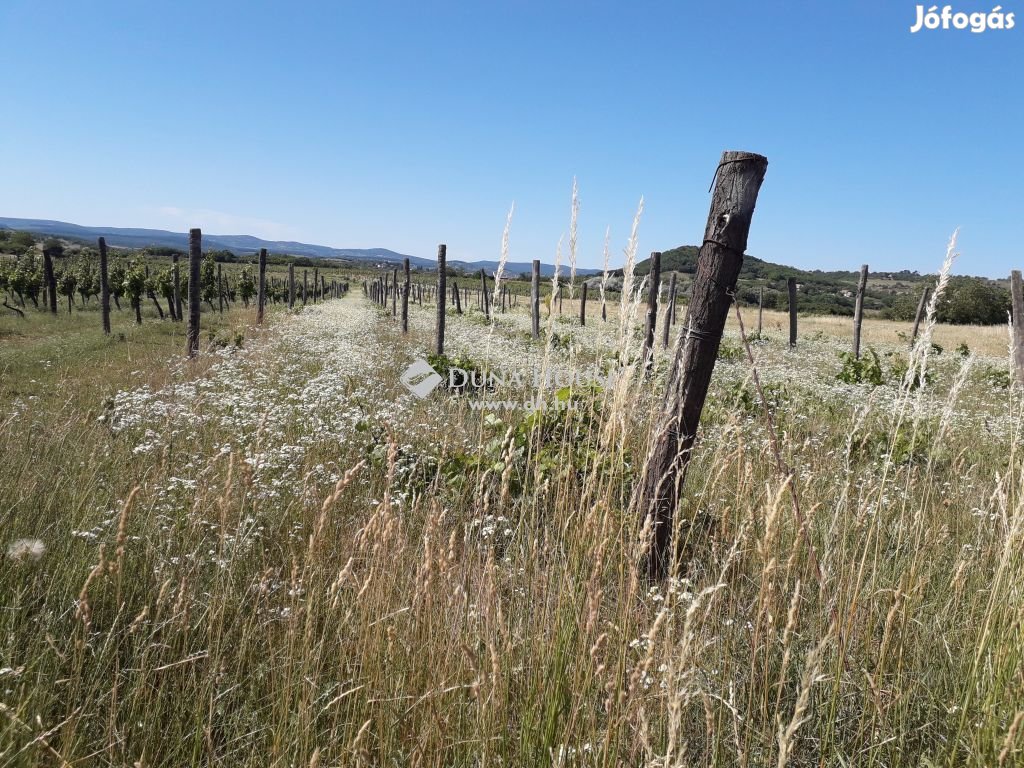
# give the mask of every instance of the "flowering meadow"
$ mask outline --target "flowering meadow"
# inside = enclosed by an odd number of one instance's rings
[[[729,319],[678,517],[674,576],[652,584],[642,576],[643,522],[630,504],[686,309],[646,376],[640,368],[640,287],[609,308],[606,323],[592,294],[585,327],[578,322],[578,294],[542,309],[542,339],[533,341],[524,304],[488,319],[474,307],[448,313],[445,358],[432,357],[436,308],[412,303],[407,336],[388,308],[370,303],[354,277],[349,296],[291,312],[273,307],[263,330],[241,308],[195,361],[142,335],[133,357],[92,346],[20,350],[20,383],[5,388],[0,417],[0,518],[4,550],[0,582],[0,765],[479,766],[1010,766],[1024,762],[1024,525],[1020,394],[1011,381],[1006,332],[927,326],[912,351],[902,324],[867,320],[862,361],[848,359],[850,328],[809,318],[792,350],[782,316],[768,313],[757,335],[755,307]],[[422,399],[401,383],[407,366],[427,358],[445,381]],[[521,381],[450,387],[450,371],[522,373]],[[602,383],[567,384],[582,370],[613,374]]]

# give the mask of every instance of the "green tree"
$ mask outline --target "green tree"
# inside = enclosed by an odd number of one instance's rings
[[[249,302],[256,293],[256,286],[253,274],[251,268],[243,268],[238,283],[238,291],[245,307],[248,308]]]
[[[119,300],[124,293],[124,285],[126,277],[126,271],[124,263],[120,260],[116,260],[110,266],[108,272],[108,282],[110,293],[114,300],[117,310],[121,309]]]
[[[77,274],[70,264],[65,267],[56,279],[57,283],[57,290],[60,295],[67,297],[69,315],[72,312],[73,298],[78,282]]]
[[[976,278],[964,277],[952,277],[949,282],[937,306],[936,314],[938,321],[943,323],[964,324],[993,325],[1007,322],[1007,314],[1010,308],[1009,292],[992,282]]]
[[[200,285],[201,301],[208,302],[212,310],[214,307],[213,303],[218,297],[218,289],[216,275],[216,264],[215,259],[212,253],[207,253],[204,257],[201,264]]]
[[[142,324],[141,309],[141,300],[146,290],[146,277],[144,267],[138,259],[132,259],[127,268],[123,284],[125,293],[129,298],[134,309],[137,324]]]

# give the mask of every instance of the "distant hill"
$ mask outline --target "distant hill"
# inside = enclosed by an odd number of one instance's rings
[[[412,266],[425,269],[436,269],[436,260],[402,254],[385,248],[356,249],[331,247],[291,241],[270,241],[247,235],[214,235],[203,232],[203,248],[230,251],[237,254],[253,253],[264,247],[272,253],[319,259],[340,259],[377,264],[400,265],[408,257]],[[188,250],[188,234],[154,229],[104,227],[93,227],[52,220],[26,219],[0,217],[0,227],[52,237],[84,241],[92,245],[101,235],[111,247],[138,249],[149,247],[167,247]],[[452,267],[469,271],[476,271],[482,268],[490,272],[497,269],[498,261],[466,262],[449,259],[448,264]],[[506,273],[514,275],[531,271],[531,263],[510,263],[505,266]],[[541,273],[546,276],[554,275],[554,265],[541,264]],[[580,274],[595,274],[601,270],[580,269]]]
[[[766,308],[785,309],[788,305],[787,281],[791,277],[798,281],[801,311],[822,314],[853,315],[859,272],[806,270],[768,262],[746,254],[741,269],[737,289],[740,300],[756,304],[759,291],[763,289]],[[933,284],[934,277],[905,270],[898,272],[869,272],[868,286],[865,295],[865,309],[905,314],[908,304],[914,304],[925,284]],[[679,272],[683,294],[688,294],[696,268],[700,247],[693,245],[684,245],[662,252],[662,272]],[[646,259],[636,264],[635,273],[644,276],[650,272],[650,260]]]

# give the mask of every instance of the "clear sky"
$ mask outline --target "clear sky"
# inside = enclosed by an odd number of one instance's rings
[[[643,253],[701,241],[709,203],[708,186],[723,149],[754,150],[770,158],[747,253],[803,268],[937,270],[952,229],[962,226],[959,272],[1000,276],[1024,265],[1021,240],[1024,115],[1024,1],[1004,0],[1002,10],[1021,14],[1014,30],[911,32],[917,4],[906,0],[634,2],[345,2],[0,0],[0,216],[58,219],[88,225],[136,226],[289,239],[341,247],[384,247],[429,258],[444,241],[451,259],[497,258],[507,210],[516,201],[511,237],[512,259],[553,261],[558,238],[568,230],[572,178],[580,185],[580,264],[599,267],[605,228],[611,227],[613,262],[620,262],[638,199],[646,197],[639,244]],[[953,10],[990,11],[994,5],[964,0]]]

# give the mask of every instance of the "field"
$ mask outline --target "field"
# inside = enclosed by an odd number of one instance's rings
[[[435,305],[410,306],[410,332],[364,296],[355,273],[349,296],[291,310],[272,304],[263,329],[240,303],[222,314],[204,311],[203,354],[188,361],[182,325],[115,312],[114,334],[104,339],[96,310],[0,318],[0,525],[8,551],[0,572],[0,765],[129,765],[984,766],[1021,764],[1024,747],[1024,573],[1020,397],[1011,381],[1006,327],[928,326],[912,360],[926,359],[926,376],[908,378],[910,323],[866,320],[864,367],[840,359],[850,348],[850,319],[802,317],[797,348],[788,347],[788,316],[766,311],[762,333],[750,339],[760,390],[735,315],[730,316],[680,510],[678,570],[666,581],[649,585],[635,568],[643,553],[640,522],[629,508],[673,350],[658,343],[651,377],[637,369],[642,311],[625,297],[604,322],[593,299],[581,328],[574,299],[542,312],[543,340],[532,341],[526,302],[488,322],[473,304],[461,317],[448,307],[445,368],[523,372],[526,382],[414,396],[399,381],[408,365],[433,350]],[[613,383],[564,386],[586,371],[618,372]],[[551,407],[528,409],[538,371]],[[742,307],[746,335],[756,328],[757,307]]]

